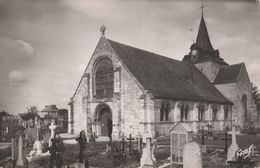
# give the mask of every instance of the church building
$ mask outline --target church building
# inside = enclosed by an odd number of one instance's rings
[[[251,86],[248,74],[244,63],[230,65],[223,60],[219,55],[219,51],[214,49],[211,43],[203,15],[202,14],[196,41],[191,45],[189,53],[180,61],[111,40],[105,37],[105,26],[100,27],[102,35],[74,93],[70,101],[69,124],[68,132],[74,134],[78,135],[81,130],[85,130],[88,136],[95,134],[98,137],[107,137],[109,132],[112,128],[112,137],[119,138],[130,135],[136,136],[145,132],[149,131],[156,137],[170,134],[169,131],[177,122],[185,122],[195,133],[202,129],[210,126],[212,130],[219,131],[223,131],[226,127],[231,128],[232,124],[239,125],[241,129],[246,126],[247,122],[256,119],[256,108],[251,93]],[[112,125],[108,123],[112,121]]]

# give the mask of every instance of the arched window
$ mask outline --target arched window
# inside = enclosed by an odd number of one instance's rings
[[[203,121],[204,119],[205,108],[204,105],[199,105],[198,108],[198,119],[199,121]]]
[[[212,120],[214,121],[218,120],[218,107],[217,106],[213,106],[212,109]]]
[[[242,98],[242,102],[244,115],[244,119],[246,120],[248,116],[247,115],[247,98],[245,94]]]
[[[169,117],[170,107],[168,103],[163,103],[162,105],[161,103],[160,114],[160,121],[169,121]]]
[[[187,104],[185,105],[184,103],[181,107],[181,121],[188,121],[189,119],[189,105]]]
[[[113,95],[114,78],[114,74],[113,65],[110,59],[106,58],[102,58],[104,59],[99,60],[96,66],[95,75],[95,85],[96,97],[97,99],[104,98],[111,98]]]

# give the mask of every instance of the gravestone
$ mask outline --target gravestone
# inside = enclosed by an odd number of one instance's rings
[[[17,158],[18,158],[18,147],[19,139],[17,138],[12,138],[11,141],[11,157],[13,165],[15,166]]]
[[[183,150],[183,168],[202,168],[202,164],[201,149],[199,144],[195,142],[189,142],[185,144]]]
[[[227,161],[233,161],[235,157],[236,152],[239,148],[236,141],[236,134],[240,133],[235,130],[235,126],[233,126],[232,129],[232,131],[227,131],[229,132],[227,133],[232,135],[232,142],[229,148],[228,147],[227,157]]]
[[[140,168],[154,168],[156,164],[155,165],[156,161],[153,153],[152,142],[152,134],[148,132],[144,135],[144,139],[146,139],[146,143],[144,148],[143,149],[142,158],[141,156],[141,161],[140,165],[141,164]]]
[[[174,126],[170,131],[170,141],[171,159],[171,164],[173,163],[178,164],[182,164],[183,160],[183,148],[186,143],[192,140],[193,134],[192,130],[187,124],[183,123],[178,123],[174,125]]]
[[[142,140],[142,136],[141,136],[140,132],[138,132],[137,137],[137,144],[139,152],[141,149]]]
[[[201,149],[202,153],[206,153],[207,151],[205,143],[205,138],[204,129],[202,126],[201,139]]]
[[[55,130],[57,127],[58,126],[53,123],[55,122],[52,122],[50,126],[49,127],[50,131],[51,129],[51,135],[49,141],[49,148],[52,144],[51,138],[52,139],[53,139],[55,135]]]
[[[36,130],[37,133],[36,140],[33,147],[34,149],[32,150],[34,150],[36,155],[38,155],[42,154],[42,151],[43,147],[42,143],[39,139],[39,130],[41,127],[41,125],[37,117],[35,118]]]
[[[18,148],[18,158],[16,164],[16,165],[20,166],[24,166],[24,162],[22,161],[24,161],[23,148],[23,140],[22,135],[19,135]]]

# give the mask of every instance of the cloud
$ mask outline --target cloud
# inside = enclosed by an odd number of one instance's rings
[[[31,56],[34,55],[35,51],[34,47],[29,43],[22,40],[16,40],[16,41],[19,46],[20,50],[21,50]]]
[[[16,84],[23,83],[27,81],[28,79],[24,73],[19,71],[14,70],[14,71],[9,72],[8,74],[8,78],[11,83]]]

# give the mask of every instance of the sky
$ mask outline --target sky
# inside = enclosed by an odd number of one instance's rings
[[[68,108],[68,103],[76,88],[87,64],[92,55],[101,35],[99,30],[101,25],[106,25],[106,38],[157,53],[172,58],[180,60],[189,52],[189,47],[196,38],[201,15],[200,8],[201,0],[138,0],[31,0],[0,0],[0,111],[4,110],[12,114],[25,112],[27,107],[36,105],[40,111],[45,105],[56,104],[58,108]],[[212,44],[215,49],[219,49],[221,57],[230,64],[245,62],[251,81],[260,88],[260,7],[255,1],[229,0],[231,1],[204,0],[204,16]]]

